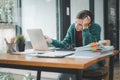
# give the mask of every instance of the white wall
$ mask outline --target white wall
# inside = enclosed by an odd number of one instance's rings
[[[22,0],[22,26],[24,30],[23,31],[27,38],[29,37],[26,35],[26,29],[29,28],[42,28],[43,31],[45,35],[47,35],[53,38],[56,38],[56,0]]]
[[[71,0],[71,23],[74,23],[75,21],[76,14],[80,11],[85,10],[89,10],[89,0]]]
[[[95,13],[95,22],[99,24],[101,27],[101,31],[102,29],[101,34],[101,38],[103,41],[104,37],[104,15],[103,11],[104,13],[103,8],[103,0],[94,0],[95,2],[95,6],[94,4],[95,8],[94,6],[95,11],[94,9]]]

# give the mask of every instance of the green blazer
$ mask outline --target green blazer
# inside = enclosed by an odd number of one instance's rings
[[[100,39],[101,28],[98,24],[94,23],[92,23],[90,27],[87,29],[82,30],[82,40],[83,46],[84,46],[90,43],[99,41]],[[63,41],[54,40],[53,38],[52,43],[55,47],[65,48],[76,47],[76,34],[75,23],[74,23],[71,25],[70,26],[64,39],[63,40]]]
[[[98,24],[94,23],[92,23],[90,27],[87,29],[82,30],[82,40],[83,46],[84,46],[90,43],[94,42],[98,42],[100,40],[101,28]],[[71,48],[76,47],[76,39],[75,41],[76,37],[76,34],[75,23],[74,23],[71,25],[70,26],[64,39],[63,40],[63,41],[54,40],[53,38],[52,43],[55,47],[66,48]],[[93,65],[86,69],[87,70],[94,70],[104,66],[105,62],[105,60],[103,60]]]

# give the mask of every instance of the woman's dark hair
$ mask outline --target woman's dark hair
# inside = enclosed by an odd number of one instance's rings
[[[90,21],[91,24],[94,20],[94,16],[91,11],[87,10],[82,10],[84,11],[80,11],[77,15],[76,18],[81,19],[83,19],[87,17],[88,15],[91,19],[91,23]]]

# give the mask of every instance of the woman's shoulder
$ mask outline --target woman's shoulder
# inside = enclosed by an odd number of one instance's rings
[[[100,27],[101,26],[97,23],[92,23],[91,26],[96,26]]]
[[[75,23],[73,23],[69,26],[74,27],[75,27]]]
[[[75,31],[75,23],[74,23],[70,25],[67,32],[71,32]]]
[[[89,29],[90,31],[94,31],[97,32],[101,31],[101,26],[100,25],[96,23],[92,23]]]
[[[69,27],[69,29],[75,29],[75,23],[72,23]]]
[[[98,28],[96,29],[101,29],[101,26],[100,25],[96,23],[92,23],[91,26],[91,28],[96,28],[94,29]]]

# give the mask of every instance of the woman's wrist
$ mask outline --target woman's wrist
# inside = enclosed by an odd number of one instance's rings
[[[90,28],[87,26],[82,28],[84,29],[82,30]]]
[[[85,24],[83,27],[83,29],[88,29],[89,28],[91,24]]]

